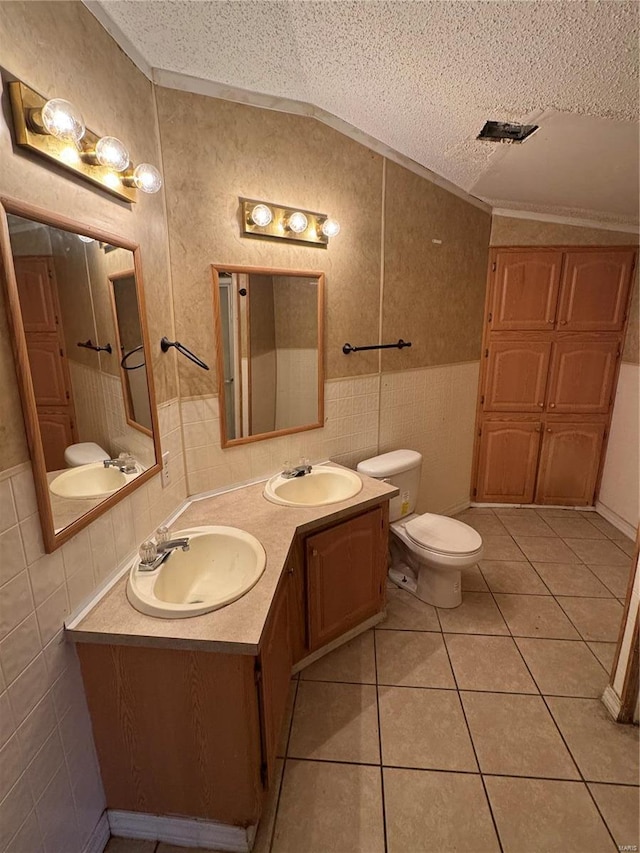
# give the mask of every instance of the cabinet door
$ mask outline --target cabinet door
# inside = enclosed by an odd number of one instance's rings
[[[605,429],[605,424],[585,422],[581,423],[548,423],[544,429],[536,496],[536,503],[574,506],[592,505],[597,478]]]
[[[38,335],[27,336],[27,348],[35,398],[37,406],[67,406],[70,399],[70,393],[63,353],[60,347],[57,334]]]
[[[562,260],[562,252],[531,252],[506,252],[497,254],[491,325],[492,330],[535,330],[552,329],[555,319]]]
[[[551,343],[499,341],[491,343],[488,349],[488,364],[483,407],[484,411],[527,412],[540,411],[544,406],[545,392],[551,347]]]
[[[558,327],[562,330],[589,331],[617,331],[623,327],[632,270],[635,253],[631,251],[573,252],[567,253],[564,268],[558,314]]]
[[[64,458],[64,450],[76,441],[76,434],[72,420],[66,410],[55,412],[38,410],[38,419],[42,440],[46,468],[49,472],[63,469],[67,467]]]
[[[485,421],[482,426],[477,484],[477,500],[489,502],[531,503],[533,498],[541,430],[541,424],[537,422],[509,422]]]
[[[592,342],[577,342],[561,341],[553,345],[547,402],[547,410],[551,413],[572,413],[576,414],[607,413],[611,403],[619,345],[618,341]]]
[[[270,784],[275,768],[277,745],[285,714],[291,680],[292,660],[291,656],[288,595],[289,591],[289,577],[285,574],[285,583],[278,592],[261,645],[259,673],[260,671],[259,688],[262,738],[263,748],[263,779],[266,786]]]
[[[306,558],[309,616],[309,651],[314,651],[380,611],[384,600],[384,571],[387,559],[384,514],[381,508],[376,509],[307,538],[306,543]]]
[[[57,304],[55,290],[53,283],[52,259],[44,257],[15,257],[14,262],[16,278],[25,333],[40,332],[57,332]]]

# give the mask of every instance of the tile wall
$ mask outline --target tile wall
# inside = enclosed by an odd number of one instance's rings
[[[158,407],[162,447],[170,452],[172,482],[163,490],[158,475],[52,554],[44,554],[30,464],[25,463],[0,474],[0,727],[0,849],[5,853],[70,853],[83,850],[102,813],[105,803],[78,664],[73,648],[64,642],[62,626],[67,615],[80,607],[157,526],[182,503],[186,495],[178,401],[173,401]]]

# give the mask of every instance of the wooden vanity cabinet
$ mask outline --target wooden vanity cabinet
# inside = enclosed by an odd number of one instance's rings
[[[605,430],[605,423],[588,421],[568,422],[551,420],[546,423],[543,431],[535,499],[536,503],[541,504],[581,506],[587,506],[593,503]]]
[[[542,425],[540,421],[510,421],[486,421],[482,424],[479,449],[480,457],[476,499],[480,501],[491,502],[531,503],[534,496]]]

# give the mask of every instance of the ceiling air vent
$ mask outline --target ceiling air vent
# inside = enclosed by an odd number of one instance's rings
[[[491,121],[487,121],[481,131],[477,138],[478,140],[511,143],[521,143],[529,137],[538,129],[538,125],[523,125],[505,122]]]

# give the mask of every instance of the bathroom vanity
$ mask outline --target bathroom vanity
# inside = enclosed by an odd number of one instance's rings
[[[68,633],[77,646],[109,810],[205,819],[247,829],[256,825],[273,775],[293,672],[380,619],[384,614],[388,544],[388,503],[398,489],[363,476],[363,488],[354,498],[323,507],[286,507],[270,504],[263,496],[261,483],[191,503],[178,522],[181,528],[213,523],[241,527],[261,540],[268,559],[261,580],[241,599],[219,610],[189,619],[158,619],[135,611],[127,601],[125,576]]]

